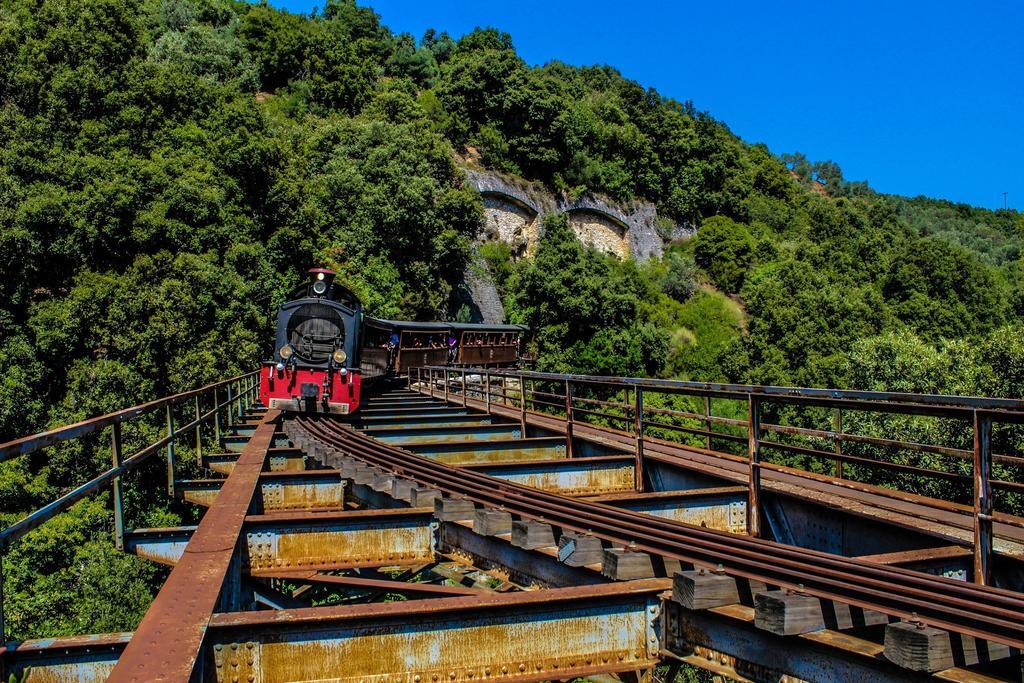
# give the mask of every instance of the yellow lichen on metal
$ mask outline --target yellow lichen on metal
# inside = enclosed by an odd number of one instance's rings
[[[434,557],[431,528],[425,524],[395,527],[365,527],[334,529],[326,528],[317,530],[260,532],[256,531],[247,534],[248,557],[251,570],[278,568],[333,568],[411,564],[431,561]]]
[[[48,664],[41,666],[26,666],[15,680],[24,683],[100,683],[107,679],[114,666],[115,661],[83,664],[75,662],[64,664]]]
[[[509,475],[498,475],[503,479],[521,485],[566,495],[579,496],[630,491],[634,491],[634,471],[632,465],[624,465],[620,467],[584,469],[568,471],[543,471]]]
[[[745,503],[724,503],[716,505],[704,505],[688,507],[684,504],[674,508],[662,510],[643,510],[646,514],[694,525],[734,533],[746,533],[746,510]]]
[[[220,490],[212,487],[211,489],[201,489],[185,490],[182,495],[185,501],[205,507],[211,506]]]
[[[288,510],[318,508],[342,508],[343,502],[344,482],[339,479],[335,481],[296,481],[292,482],[270,481],[261,484],[261,493],[264,510]]]
[[[331,681],[338,683],[470,683],[477,681],[568,679],[599,673],[640,669],[654,665],[659,657],[657,639],[650,639],[649,612],[644,606],[625,611],[605,610],[599,607],[581,607],[572,615],[543,612],[529,618],[507,614],[483,617],[467,614],[464,621],[423,619],[418,621],[322,630],[311,633],[280,633],[248,650],[246,643],[220,643],[214,647],[217,681],[245,680],[256,665],[255,681]],[[247,654],[234,665],[243,649]]]

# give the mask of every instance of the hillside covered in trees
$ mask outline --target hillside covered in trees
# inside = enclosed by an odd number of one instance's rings
[[[461,276],[475,248],[484,256],[512,321],[528,323],[536,332],[539,370],[1023,397],[1024,393],[1024,219],[1014,211],[993,212],[933,199],[886,196],[844,179],[838,166],[745,143],[710,115],[623,78],[611,66],[527,65],[501,30],[480,29],[458,39],[431,30],[421,37],[391,33],[370,8],[334,0],[312,17],[230,0],[0,0],[0,356],[0,441],[249,370],[270,353],[273,311],[310,265],[331,264],[377,316],[434,319],[458,316]],[[11,633],[37,635],[130,629],[147,606],[158,571],[109,549],[109,515],[102,500],[83,504],[12,551],[4,566]],[[550,219],[535,258],[515,260],[501,243],[475,245],[484,210],[458,162],[469,148],[482,167],[535,181],[572,196],[595,192],[616,201],[650,200],[664,216],[699,228],[696,237],[670,246],[663,257],[639,264],[584,248],[562,219]],[[29,462],[2,463],[0,508],[5,524],[104,466],[106,457],[69,444]],[[137,527],[178,523],[184,510],[137,494],[129,503]]]

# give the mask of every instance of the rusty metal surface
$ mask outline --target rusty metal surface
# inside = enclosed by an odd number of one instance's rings
[[[176,565],[184,553],[187,545],[195,533],[197,526],[182,526],[182,527],[147,529],[138,529],[125,534],[124,550],[143,558],[161,564],[171,566]]]
[[[455,465],[471,463],[504,462],[522,460],[534,460],[562,458],[566,457],[565,439],[561,437],[541,437],[523,439],[431,444],[420,444],[405,446],[409,450],[443,463]]]
[[[274,447],[268,450],[268,455],[264,469],[273,472],[300,472],[308,469],[307,464],[307,459],[303,452],[296,448],[292,447]]]
[[[280,515],[253,516],[247,517],[244,529],[245,554],[242,560],[252,574],[284,568],[304,568],[322,570],[389,565],[409,565],[433,560],[433,530],[432,509],[401,509],[354,511],[339,513],[299,513],[286,516]]]
[[[112,633],[106,634],[40,639],[9,643],[2,652],[4,675],[22,683],[98,683],[107,679],[121,653],[131,638],[132,633]]]
[[[232,472],[239,456],[239,453],[221,453],[217,454],[203,454],[202,461],[203,466],[219,474],[228,475]]]
[[[968,586],[963,583],[925,574],[734,535],[592,503],[584,503],[552,493],[525,489],[464,469],[454,472],[443,465],[373,440],[333,421],[300,419],[301,426],[328,443],[340,447],[366,461],[378,463],[438,488],[476,501],[485,506],[501,507],[527,518],[543,518],[564,528],[590,533],[611,542],[626,545],[634,542],[638,550],[708,567],[721,563],[727,573],[792,589],[800,585],[811,595],[903,618],[915,613],[936,627],[978,636],[1016,647],[1024,646],[1024,599],[1019,594],[999,589]]]
[[[343,508],[345,484],[336,470],[285,471],[261,474],[259,489],[261,496],[258,507],[264,511],[328,508]]]
[[[655,580],[536,592],[495,594],[368,606],[336,607],[216,615],[211,626],[211,669],[218,681],[244,680],[251,673],[256,681],[394,681],[463,683],[477,680],[522,681],[565,679],[651,667],[659,660],[658,623],[660,608],[657,596],[667,582]]]
[[[239,536],[276,430],[277,410],[265,412],[259,427],[242,452],[233,471],[222,488],[217,505],[208,510],[177,564],[140,624],[134,636],[111,673],[109,680],[115,683],[131,681],[186,681],[191,678],[210,618],[216,607],[237,547]]]
[[[435,527],[432,508],[336,512],[284,512],[246,516],[243,528],[246,552],[241,555],[241,569],[262,576],[273,570],[293,570],[300,567],[317,570],[414,564],[433,560],[433,535]],[[179,562],[197,527],[176,527],[161,529],[140,529],[125,534],[125,551],[158,563],[173,566]]]
[[[474,442],[487,441],[505,441],[523,438],[521,427],[516,424],[455,426],[444,424],[440,425],[392,427],[384,428],[364,428],[364,433],[385,442],[401,445]]]
[[[746,529],[747,491],[744,487],[720,487],[701,490],[659,492],[653,495],[649,494],[619,495],[595,497],[590,500],[685,523],[733,533],[744,533]]]
[[[472,470],[523,486],[574,496],[581,496],[634,490],[634,459],[629,456],[606,456],[586,458],[568,458],[544,461],[529,461],[520,463],[478,464],[468,465]]]

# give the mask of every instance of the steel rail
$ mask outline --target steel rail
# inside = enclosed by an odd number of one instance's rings
[[[712,531],[594,503],[579,501],[515,485],[469,471],[454,472],[447,467],[396,448],[380,444],[334,422],[302,419],[300,424],[329,445],[342,449],[357,447],[359,459],[393,468],[424,484],[434,486],[490,506],[503,507],[522,516],[546,521],[625,545],[635,543],[638,549],[700,565],[724,564],[726,572],[772,585],[799,587],[816,596],[906,618],[917,612],[935,626],[1019,647],[1024,646],[1024,599],[1012,592],[976,586],[906,570],[871,564],[805,549],[791,548],[767,541]]]
[[[452,482],[453,478],[446,474],[441,474],[439,478],[437,471],[430,471],[428,476],[424,477],[428,484],[432,486],[438,486],[437,479],[444,478]],[[514,495],[519,491],[525,490],[512,484],[511,486],[516,487],[510,490],[501,490],[504,497],[494,499],[500,501],[507,500],[507,496]],[[599,521],[604,520],[606,516],[595,516],[586,512],[576,513],[576,518],[590,518]],[[642,532],[647,531],[649,526],[646,522],[642,525],[633,524],[632,526]],[[483,489],[479,489],[486,493],[492,491],[495,487],[489,482]],[[537,501],[533,499],[535,496],[527,495],[527,503],[536,503]],[[578,525],[569,524],[567,527],[582,531],[584,530]],[[799,555],[814,551],[806,551],[802,549],[796,549],[795,552]],[[673,522],[669,522],[668,526],[681,526],[685,527],[687,525],[679,525]],[[845,567],[845,558],[840,558],[841,566]],[[964,603],[964,606],[975,606],[976,603]],[[526,489],[527,494],[536,493],[534,490]],[[635,519],[635,513],[627,513],[628,516]],[[598,535],[598,534],[588,527],[585,531],[590,531]],[[616,509],[611,509],[610,512],[622,512]],[[763,557],[762,553],[754,556],[758,558]],[[835,557],[825,554],[825,558],[833,558]],[[629,537],[630,540],[635,540],[635,535]],[[1011,597],[1016,598],[1015,594],[1010,594]],[[493,504],[493,500],[489,501],[485,501]],[[455,478],[455,481],[457,481],[462,478]],[[785,545],[780,547],[785,550]],[[952,582],[956,584],[960,584],[960,582]],[[612,541],[617,539],[608,539]],[[930,596],[930,593],[924,594]]]
[[[978,604],[974,601],[961,603],[966,606],[967,610],[961,610],[961,615],[969,619],[974,615],[973,610]],[[767,583],[785,585],[785,581],[777,582],[778,574],[773,575],[764,575],[763,579]],[[473,497],[485,503],[489,503],[493,505],[500,504],[508,499],[499,499],[485,500],[487,496],[481,497]],[[891,597],[892,586],[887,586],[885,591],[881,592],[877,591],[873,593],[878,597],[887,598]],[[661,554],[669,556],[673,556],[673,551],[664,552],[664,548],[646,548],[640,546],[641,549],[653,550],[656,554]],[[634,530],[629,537],[622,537],[623,539],[628,538],[633,539],[637,538],[635,530],[639,529],[641,533],[645,530],[645,526],[639,526],[635,524],[633,526]],[[919,601],[916,605],[923,609],[926,609],[935,605],[926,601]],[[585,530],[581,525],[569,523],[562,524],[568,528],[574,528],[578,530]],[[926,599],[933,596],[932,591],[918,592],[924,595]],[[728,550],[725,554],[721,554],[717,559],[728,559],[730,555]],[[769,572],[773,572],[773,567],[769,565],[765,567],[762,563],[761,568]],[[820,594],[821,597],[827,597],[831,599],[838,599],[835,595]],[[1016,606],[1009,614],[1011,616],[1017,616]],[[690,557],[675,555],[678,557],[687,561],[691,561]],[[856,602],[848,599],[841,599],[841,601],[857,604]],[[871,603],[859,605],[868,608],[873,608]],[[435,473],[431,473],[435,476],[430,477],[429,475],[423,479],[437,478]],[[589,528],[585,529],[594,532],[596,536],[603,536]],[[1009,627],[1017,634],[1016,625]],[[614,541],[618,539],[605,536],[605,538]],[[751,574],[751,578],[758,578],[758,574]],[[581,518],[579,513],[572,518]],[[672,550],[678,551],[678,546]],[[598,518],[599,523],[603,518]],[[432,484],[437,485],[436,480]],[[509,492],[503,492],[507,496]],[[932,622],[938,624],[937,620]],[[979,633],[989,633],[983,631]],[[895,614],[899,615],[898,610]],[[847,584],[846,588],[850,588]],[[543,517],[543,510],[541,513]]]
[[[839,557],[831,554],[805,549],[793,548],[763,540],[747,538],[694,526],[662,518],[655,518],[655,523],[674,531],[682,529],[708,533],[719,538],[740,539],[746,541],[774,546],[779,550],[800,557],[809,553],[815,553],[825,560],[834,562],[837,567],[847,569],[849,558]],[[495,480],[484,475],[483,481],[488,489],[493,489],[495,483],[510,489],[508,493],[518,494],[523,493],[531,500],[538,494],[564,503],[575,504],[579,501],[556,494],[520,486],[503,480]],[[352,434],[363,440],[363,442],[379,451],[383,450],[396,452],[401,456],[406,452],[393,446],[381,444],[353,430],[343,428],[340,432],[335,428],[335,433],[343,437]],[[451,476],[452,470],[443,464],[413,454],[409,454],[418,459],[425,460],[431,467],[433,473],[448,476],[456,481],[464,479],[456,474]],[[642,529],[648,529],[647,516],[643,515],[637,517],[637,513],[610,507],[607,511],[634,521],[638,519],[646,520]],[[1024,604],[1024,599],[1017,593],[1000,589],[989,589],[1011,599],[1014,607]],[[937,576],[907,571],[911,577],[922,578],[929,583]],[[950,579],[943,578],[952,588],[959,588],[968,584]],[[865,565],[869,571],[876,571],[875,565],[869,563]],[[975,603],[966,603],[973,607]],[[466,471],[460,467],[460,472]]]

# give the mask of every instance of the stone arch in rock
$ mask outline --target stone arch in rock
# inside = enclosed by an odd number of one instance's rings
[[[568,206],[565,210],[570,226],[583,244],[622,258],[628,258],[631,253],[629,237],[629,227],[624,218],[597,205]]]
[[[517,257],[531,255],[536,249],[538,234],[539,210],[525,197],[516,195],[506,191],[491,189],[485,189],[480,192],[484,207],[484,224],[482,236],[486,239],[499,240],[509,244]]]

